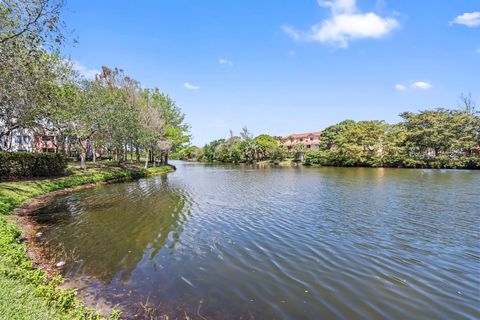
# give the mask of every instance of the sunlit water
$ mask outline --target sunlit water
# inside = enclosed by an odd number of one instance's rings
[[[179,162],[176,173],[77,192],[56,198],[35,217],[44,233],[41,241],[60,258],[68,260],[63,273],[84,295],[120,304],[130,317],[168,314],[172,316],[188,315],[195,319],[470,319],[480,318],[480,172],[468,171],[341,168],[261,168],[205,165]]]

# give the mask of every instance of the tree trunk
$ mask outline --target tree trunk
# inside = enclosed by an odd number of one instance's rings
[[[59,147],[59,152],[60,152],[65,155],[66,155],[65,146],[65,137],[63,135],[59,135],[59,141],[58,139],[59,143],[58,141]]]
[[[6,134],[2,137],[4,138],[3,145],[3,150],[8,150],[8,135]]]
[[[140,162],[140,149],[138,145],[138,144],[134,147],[136,147],[136,162]]]
[[[130,145],[130,161],[133,162],[133,143],[131,140]]]
[[[153,149],[148,151],[148,156],[149,162],[153,162]]]
[[[84,151],[82,151],[80,155],[81,164],[81,168],[85,170],[86,170],[86,160],[85,162],[86,156],[86,152]]]
[[[3,138],[3,149],[4,151],[8,151],[9,150],[9,146],[10,134],[12,131],[13,130],[8,130],[4,132],[3,131],[0,135],[0,138],[4,137]]]
[[[148,168],[149,154],[149,150],[147,150],[147,154],[145,163],[145,167],[143,168],[147,169]]]
[[[85,170],[86,170],[86,163],[87,149],[86,140],[85,143],[84,142],[83,144],[81,139],[79,139],[79,144],[81,148],[80,158],[81,162],[81,168]]]
[[[12,137],[11,133],[9,133],[8,138],[8,146],[7,150],[10,151],[11,151],[12,147]]]
[[[70,157],[72,156],[71,149],[71,140],[69,137],[68,141],[68,145],[67,150],[69,158]]]
[[[168,156],[169,152],[165,150],[165,151],[162,152],[161,157],[161,164],[166,165],[168,164]]]
[[[91,143],[92,149],[92,160],[95,165],[96,162],[96,153],[94,141],[92,139]]]

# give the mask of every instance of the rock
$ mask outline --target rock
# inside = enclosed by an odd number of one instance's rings
[[[59,261],[56,265],[57,268],[63,268],[65,266],[66,262],[62,261],[60,263]]]

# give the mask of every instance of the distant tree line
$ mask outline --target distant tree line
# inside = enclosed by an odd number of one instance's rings
[[[303,144],[298,144],[289,155],[282,146],[281,139],[262,134],[255,138],[242,132],[240,136],[232,136],[228,139],[216,140],[206,145],[202,149],[190,147],[182,158],[203,161],[211,161],[241,163],[253,163],[257,161],[268,160],[275,162],[290,156],[292,160],[308,165],[362,167],[402,167],[425,168],[480,168],[480,119],[470,96],[461,96],[465,106],[457,109],[438,109],[421,111],[416,113],[406,112],[401,114],[402,121],[395,124],[388,124],[380,120],[360,121],[346,120],[331,126],[322,131],[318,149],[307,150]]]
[[[145,155],[146,164],[151,161],[167,162],[170,152],[176,152],[189,143],[188,126],[184,121],[184,116],[173,100],[157,88],[150,89],[142,87],[139,83],[124,73],[121,69],[104,67],[94,80],[85,79],[74,70],[72,63],[61,56],[60,49],[64,40],[60,16],[63,0],[34,0],[28,1],[6,0],[0,2],[0,139],[0,150],[9,151],[8,139],[16,129],[30,129],[36,132],[48,131],[54,133],[57,152],[67,153],[73,149],[78,153],[83,167],[89,150],[95,160],[96,149],[119,161],[126,161],[129,154],[131,160],[140,161],[141,155]]]
[[[264,134],[254,137],[248,129],[244,127],[238,136],[230,132],[230,137],[227,139],[221,139],[213,141],[201,148],[190,146],[180,151],[176,156],[181,159],[186,160],[191,160],[211,162],[250,163],[265,160],[276,161],[280,161],[284,159],[286,154],[280,144],[281,137],[275,137]]]

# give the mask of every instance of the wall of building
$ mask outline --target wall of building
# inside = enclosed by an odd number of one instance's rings
[[[16,129],[11,132],[9,136],[0,138],[0,144],[4,150],[6,145],[9,151],[20,152],[34,152],[34,135],[32,130],[28,129]]]

